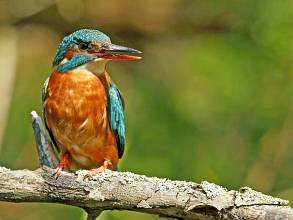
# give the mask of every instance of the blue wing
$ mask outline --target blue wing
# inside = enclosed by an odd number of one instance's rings
[[[108,107],[107,105],[109,123],[112,130],[116,138],[116,140],[118,148],[118,152],[119,158],[121,158],[123,154],[124,150],[125,140],[125,133],[124,114],[123,112],[124,108],[124,104],[123,99],[120,92],[116,86],[112,81],[108,89]]]

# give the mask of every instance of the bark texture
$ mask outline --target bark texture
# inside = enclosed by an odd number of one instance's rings
[[[90,214],[88,219],[93,219],[103,210],[110,210],[114,209],[123,210],[130,210],[154,214],[164,217],[174,219],[275,219],[293,219],[293,209],[288,206],[288,201],[262,194],[247,187],[243,187],[238,191],[233,190],[229,191],[225,188],[205,181],[199,184],[193,182],[175,181],[154,177],[148,177],[127,172],[119,172],[107,170],[106,172],[93,177],[93,180],[84,180],[87,171],[82,170],[75,173],[62,172],[62,175],[56,180],[53,174],[54,170],[45,166],[34,171],[26,170],[12,170],[2,167],[0,169],[0,200],[14,202],[51,202],[77,206],[83,208]]]

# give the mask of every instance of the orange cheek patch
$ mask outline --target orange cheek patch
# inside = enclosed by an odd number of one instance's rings
[[[72,48],[70,49],[65,53],[64,58],[70,59],[77,53],[81,52],[82,51],[77,48]]]

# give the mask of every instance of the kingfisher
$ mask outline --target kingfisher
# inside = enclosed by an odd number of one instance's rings
[[[53,62],[54,70],[50,77],[45,81],[42,91],[42,96],[43,114],[45,125],[50,136],[60,155],[60,161],[55,170],[55,175],[58,177],[63,169],[74,171],[78,169],[87,169],[89,177],[105,171],[105,169],[116,170],[119,160],[123,156],[125,141],[124,106],[124,101],[121,93],[106,71],[106,64],[111,60],[126,60],[128,61],[142,59],[135,54],[142,53],[138,50],[113,44],[107,35],[97,30],[91,29],[81,29],[63,38],[58,48]]]

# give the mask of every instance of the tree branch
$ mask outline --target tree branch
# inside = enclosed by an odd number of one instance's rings
[[[123,210],[129,210],[155,214],[163,217],[191,219],[293,219],[293,210],[288,206],[288,201],[271,197],[255,191],[247,187],[243,187],[238,191],[228,190],[220,186],[205,181],[200,184],[191,182],[175,181],[153,177],[148,177],[127,172],[107,171],[94,177],[93,180],[84,180],[84,176],[88,172],[84,170],[73,173],[62,172],[62,175],[56,180],[53,174],[53,169],[46,167],[42,167],[35,171],[25,170],[11,170],[1,167],[0,170],[0,200],[14,202],[50,202],[59,203],[81,207],[85,209],[94,216],[98,215],[102,210],[110,210],[114,209]],[[87,219],[95,219],[90,217]]]
[[[83,180],[88,171],[83,170],[73,173],[63,172],[57,180],[53,176],[53,169],[44,166],[34,171],[26,170],[11,170],[0,166],[0,201],[21,202],[48,202],[59,203],[81,207],[87,211],[89,220],[95,219],[103,210],[128,210],[155,214],[168,219],[241,219],[293,219],[293,209],[288,206],[289,202],[278,198],[274,198],[253,190],[247,187],[243,187],[238,191],[233,190],[229,191],[225,188],[205,181],[199,184],[191,182],[179,181],[175,181],[154,177],[148,177],[127,172],[108,171],[93,177],[93,180]],[[32,115],[34,130],[41,164],[45,164],[51,166],[58,161],[53,152],[47,144],[50,142],[42,126],[42,122],[35,112]]]

